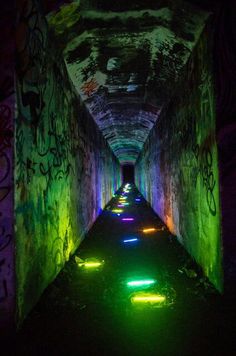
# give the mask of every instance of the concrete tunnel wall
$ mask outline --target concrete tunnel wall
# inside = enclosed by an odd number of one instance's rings
[[[94,221],[99,211],[110,198],[112,193],[122,183],[118,163],[76,94],[68,76],[60,52],[56,49],[48,31],[48,26],[37,5],[41,1],[31,0],[17,0],[20,13],[17,26],[17,104],[14,81],[14,53],[15,49],[14,32],[15,20],[13,1],[5,2],[1,19],[2,37],[1,65],[0,129],[0,273],[0,302],[1,326],[4,315],[9,320],[14,317],[15,304],[18,308],[18,322],[22,320],[39,298],[43,290],[55,277],[69,256],[79,244],[84,234]],[[222,255],[221,228],[224,236],[224,267],[230,280],[235,280],[235,204],[231,198],[235,193],[235,170],[232,166],[236,159],[231,149],[235,143],[235,114],[233,56],[230,51],[234,40],[233,0],[228,14],[221,12],[222,20],[218,30],[217,73],[212,74],[212,40],[205,31],[184,71],[182,79],[174,97],[161,115],[150,135],[136,165],[136,184],[154,209],[201,266],[210,279],[218,289],[222,291]],[[222,220],[221,227],[219,199],[218,164],[215,134],[216,106],[218,106],[218,144],[220,148]],[[216,104],[213,92],[213,79],[218,79],[218,95]],[[17,275],[17,292],[15,292],[15,270]],[[13,211],[15,194],[15,216]],[[229,12],[232,22],[229,26]],[[15,142],[12,136],[15,128]],[[15,162],[15,178],[13,167]],[[16,260],[14,253],[16,244]]]
[[[17,320],[21,321],[37,301],[45,288],[56,276],[70,256],[79,245],[84,235],[91,226],[100,212],[121,184],[121,175],[119,163],[111,151],[94,122],[81,103],[68,77],[63,59],[57,51],[49,36],[46,20],[41,14],[36,1],[27,0],[24,7],[20,1],[19,12],[19,19],[17,31],[17,108],[18,112],[15,130],[15,210],[16,274],[17,283],[16,292]]]
[[[212,39],[205,29],[184,70],[181,80],[174,96],[152,130],[139,157],[135,169],[137,187],[151,204],[153,208],[166,224],[171,232],[176,235],[178,239],[201,267],[210,280],[218,290],[222,291],[223,285],[222,262],[221,219],[219,196],[218,157],[215,133],[216,117],[212,53]]]

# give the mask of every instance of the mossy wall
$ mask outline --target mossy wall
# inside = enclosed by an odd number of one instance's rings
[[[39,298],[44,289],[55,277],[78,246],[85,233],[89,229],[104,206],[110,199],[115,190],[120,187],[120,168],[117,160],[108,147],[95,124],[81,103],[68,77],[63,59],[54,46],[53,40],[49,37],[47,22],[40,12],[40,7],[37,1],[26,0],[19,2],[17,32],[17,113],[15,132],[15,184],[16,267],[17,285],[16,299],[18,312],[18,322],[22,320]]]
[[[183,73],[181,82],[167,108],[162,113],[150,134],[136,165],[136,185],[171,231],[200,265],[205,273],[218,290],[222,291],[223,286],[222,269],[222,253],[219,196],[218,161],[215,133],[215,100],[212,67],[212,54],[211,41],[208,37],[207,30],[202,35]]]

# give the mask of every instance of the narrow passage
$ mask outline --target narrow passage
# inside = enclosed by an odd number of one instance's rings
[[[53,283],[47,288],[40,301],[25,322],[17,337],[17,355],[165,355],[222,355],[230,345],[227,339],[227,328],[222,317],[221,298],[205,278],[190,257],[150,207],[133,184],[125,184],[116,194],[96,221],[77,251]]]

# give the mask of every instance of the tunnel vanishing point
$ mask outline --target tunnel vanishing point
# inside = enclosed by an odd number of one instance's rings
[[[226,293],[236,281],[236,250],[235,233],[236,217],[235,198],[236,160],[235,151],[236,133],[235,114],[236,108],[235,85],[236,78],[235,55],[236,39],[234,1],[212,1],[138,0],[134,1],[86,0],[77,1],[61,0],[8,0],[1,4],[0,24],[1,28],[0,142],[0,295],[1,325],[12,324],[19,325],[36,303],[44,290],[54,279],[76,249],[102,210],[122,183],[122,166],[134,166],[136,186],[170,231],[185,248],[220,293]]]

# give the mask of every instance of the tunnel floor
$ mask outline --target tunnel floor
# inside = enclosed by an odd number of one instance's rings
[[[128,205],[117,207],[124,187],[120,189],[99,217],[76,252],[77,257],[73,256],[52,284],[46,289],[39,302],[30,314],[17,334],[13,354],[18,355],[179,355],[233,355],[235,324],[227,316],[233,313],[228,304],[202,275],[200,270],[132,184],[126,194]],[[141,286],[128,284],[142,279],[153,284]],[[143,298],[150,297],[150,293],[155,293],[160,299],[147,301]],[[85,264],[89,261],[95,263],[103,261],[101,266],[93,267]],[[154,227],[156,231],[142,231]],[[124,209],[123,212],[113,211],[117,209]],[[133,218],[134,220],[121,220],[124,218]],[[88,260],[93,257],[99,260]]]

